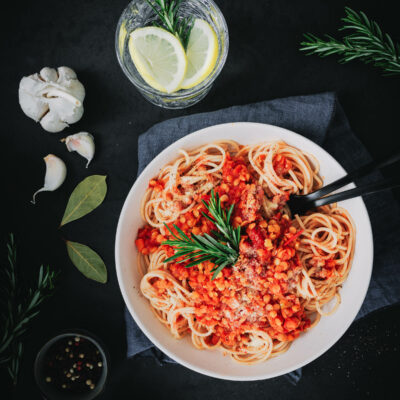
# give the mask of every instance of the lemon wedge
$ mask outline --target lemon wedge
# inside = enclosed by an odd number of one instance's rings
[[[182,88],[187,89],[194,87],[203,81],[213,70],[218,57],[218,40],[214,29],[205,21],[201,19],[195,19],[190,35],[186,51],[186,53],[188,64],[185,78],[181,85]]]
[[[180,87],[186,73],[187,67],[187,58],[183,47],[178,39],[173,35],[164,29],[157,27],[146,27],[137,29],[130,34],[129,42],[128,46],[130,55],[135,66],[142,78],[153,88],[165,93],[171,93],[177,91]]]
[[[118,47],[121,58],[123,57],[124,43],[125,39],[127,35],[126,24],[125,20],[121,25],[118,37]]]

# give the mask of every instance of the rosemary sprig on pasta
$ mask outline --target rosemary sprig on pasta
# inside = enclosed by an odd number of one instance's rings
[[[206,261],[210,261],[216,265],[211,271],[213,273],[212,280],[216,278],[224,267],[235,264],[239,255],[239,246],[241,233],[240,226],[234,229],[230,222],[234,207],[233,203],[228,211],[224,210],[221,205],[219,195],[212,190],[210,199],[208,203],[203,200],[203,204],[207,209],[211,216],[203,212],[202,214],[208,219],[216,225],[218,231],[212,231],[214,237],[206,233],[203,235],[197,235],[193,234],[189,237],[177,226],[174,224],[173,226],[179,234],[174,233],[167,224],[164,224],[176,240],[168,240],[163,242],[164,245],[175,246],[177,250],[174,255],[166,259],[165,262],[169,262],[181,257],[184,258],[177,263],[191,262],[184,266],[187,268],[192,267]]]
[[[239,247],[241,230],[239,225],[236,229],[231,225],[230,220],[234,209],[234,205],[233,203],[227,212],[222,209],[221,202],[218,193],[215,195],[213,188],[211,191],[211,197],[208,203],[202,200],[202,202],[209,212],[212,217],[203,212],[201,214],[215,224],[219,231],[213,231],[214,236],[215,236],[220,240],[229,242],[232,248],[238,251]]]

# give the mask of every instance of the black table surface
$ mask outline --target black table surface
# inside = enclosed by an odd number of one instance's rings
[[[158,108],[145,101],[124,75],[115,57],[114,36],[117,21],[128,0],[65,1],[39,0],[34,2],[21,0],[9,3],[2,19],[1,47],[2,51],[1,80],[4,91],[1,96],[1,180],[2,184],[1,265],[5,262],[5,244],[8,232],[14,232],[18,244],[20,268],[28,280],[41,263],[48,264],[61,272],[53,298],[44,303],[41,312],[27,333],[20,379],[13,397],[20,399],[40,398],[33,379],[33,359],[45,340],[68,328],[86,329],[96,334],[105,342],[111,357],[111,372],[101,399],[139,398],[144,392],[147,398],[201,399],[246,398],[360,398],[384,396],[394,398],[389,389],[397,386],[399,351],[399,327],[400,307],[396,305],[374,313],[352,325],[339,342],[318,359],[304,368],[302,381],[294,387],[283,377],[257,382],[237,383],[208,378],[178,365],[159,366],[155,360],[139,358],[127,360],[123,313],[124,305],[117,283],[114,260],[114,237],[118,218],[124,199],[135,179],[137,167],[137,137],[154,124],[173,117],[215,110],[224,107],[280,97],[329,91],[336,91],[355,132],[374,157],[386,154],[398,140],[399,96],[399,77],[384,77],[371,67],[356,62],[340,66],[335,58],[307,57],[298,51],[303,32],[335,33],[346,4],[373,17],[396,38],[400,38],[400,27],[394,2],[360,1],[217,0],[230,28],[230,50],[226,64],[209,95],[201,102],[190,109],[175,111]],[[48,133],[23,114],[18,104],[17,92],[20,79],[47,66],[56,67],[63,65],[73,67],[86,88],[85,113],[80,121],[59,134]],[[90,174],[107,174],[108,190],[106,201],[95,212],[59,230],[58,226],[69,195],[78,182]],[[108,265],[109,282],[104,285],[85,279],[73,266],[67,256],[63,238],[85,243],[99,252]],[[49,153],[55,153],[64,159],[68,167],[67,180],[57,192],[39,194],[36,207],[29,203],[32,193],[42,185],[45,170],[42,158]],[[94,133],[97,147],[95,159],[87,171],[83,160],[76,154],[67,152],[60,138],[82,130]],[[393,168],[387,174],[397,173]],[[4,384],[0,392],[6,393]]]

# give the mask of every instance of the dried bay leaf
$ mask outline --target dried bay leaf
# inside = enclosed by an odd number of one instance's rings
[[[63,217],[60,226],[62,226],[70,222],[80,218],[89,213],[99,206],[104,200],[107,191],[106,176],[100,175],[93,175],[86,178],[81,182],[77,186],[72,193],[69,200]]]
[[[87,246],[76,242],[66,241],[66,243],[68,254],[71,260],[76,267],[82,274],[88,278],[96,281],[102,283],[107,283],[107,270],[103,260],[101,258],[97,253]]]

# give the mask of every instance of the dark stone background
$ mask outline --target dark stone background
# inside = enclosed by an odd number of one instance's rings
[[[114,29],[127,0],[11,1],[2,13],[1,34],[2,63],[1,68],[1,164],[2,201],[0,263],[5,263],[5,244],[8,232],[14,232],[18,243],[20,267],[27,280],[43,262],[61,271],[55,295],[43,305],[42,311],[27,334],[20,382],[13,397],[20,399],[39,399],[33,378],[32,368],[35,355],[45,341],[62,330],[69,328],[83,328],[93,332],[103,339],[111,355],[111,373],[102,399],[148,398],[207,399],[305,398],[309,399],[364,398],[396,398],[391,389],[397,388],[399,352],[400,305],[377,312],[354,324],[337,344],[317,360],[304,368],[302,381],[295,387],[282,378],[246,383],[222,381],[202,376],[178,365],[160,366],[152,359],[125,360],[123,305],[116,278],[114,263],[114,237],[118,216],[124,199],[135,179],[137,166],[137,136],[154,124],[172,117],[214,110],[228,106],[293,95],[308,94],[331,90],[336,91],[355,132],[374,157],[384,155],[398,143],[399,93],[399,77],[382,77],[379,71],[356,62],[340,66],[334,56],[324,59],[303,56],[298,50],[303,32],[336,33],[345,4],[371,15],[395,38],[400,39],[400,26],[395,2],[358,1],[216,0],[226,18],[230,32],[230,51],[226,65],[210,93],[200,104],[183,111],[162,110],[146,102],[124,76],[117,62],[114,49]],[[59,134],[48,133],[23,114],[18,104],[17,89],[21,77],[38,71],[44,66],[56,67],[61,65],[73,67],[86,88],[85,113],[81,121]],[[92,214],[57,230],[69,195],[78,182],[93,173],[107,174],[109,191],[105,203]],[[108,266],[109,282],[104,286],[84,278],[69,262],[62,237],[87,244],[99,252]],[[53,152],[64,159],[68,167],[68,179],[57,192],[39,194],[37,206],[30,205],[31,194],[42,185],[45,167],[41,157]],[[97,149],[95,158],[88,171],[84,167],[84,160],[73,153],[68,153],[58,139],[81,130],[95,134]],[[6,384],[0,387],[1,398],[9,398]],[[387,174],[399,173],[393,167]]]

